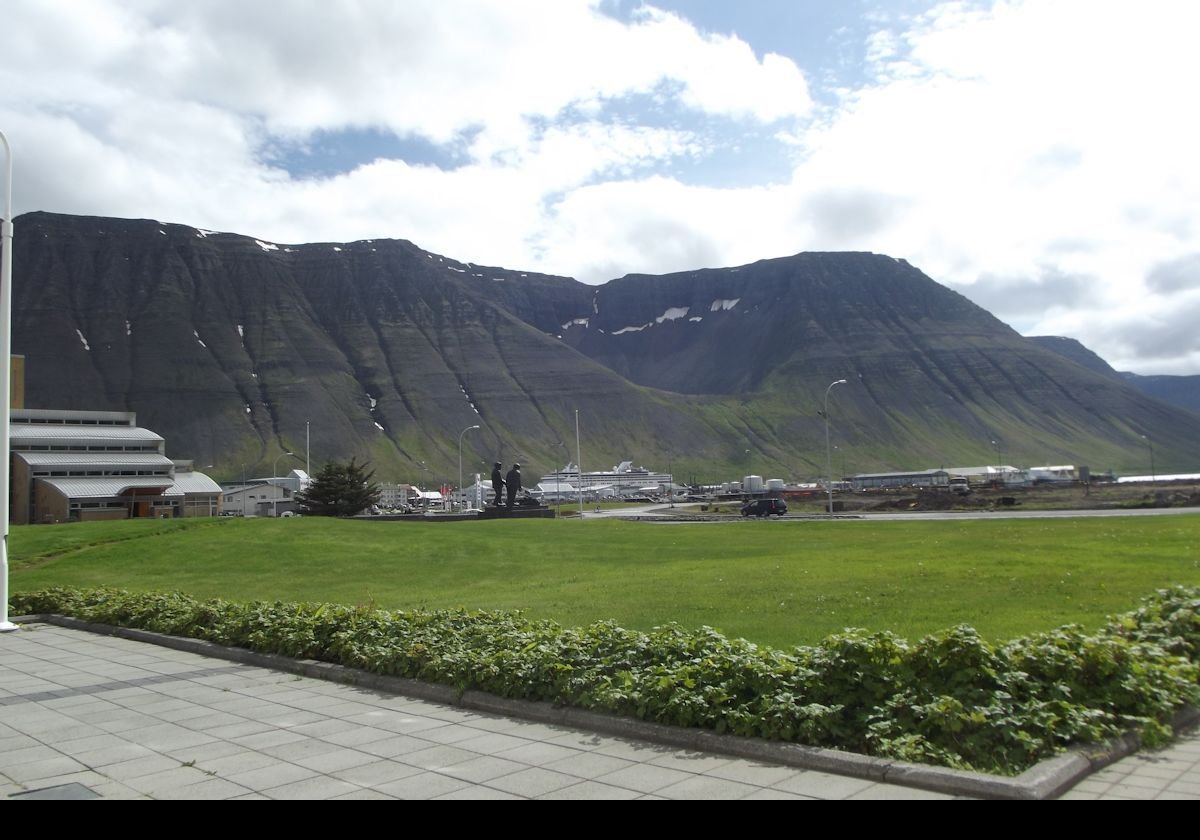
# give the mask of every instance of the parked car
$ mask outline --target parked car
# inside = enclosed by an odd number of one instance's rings
[[[743,517],[755,516],[766,517],[773,515],[782,516],[786,514],[788,509],[786,503],[781,499],[768,498],[749,501],[742,506],[741,513]]]

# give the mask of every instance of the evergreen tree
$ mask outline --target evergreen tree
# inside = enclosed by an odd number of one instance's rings
[[[372,482],[374,471],[367,471],[367,463],[359,466],[353,458],[348,464],[329,463],[324,466],[306,490],[295,497],[304,515],[347,517],[357,515],[377,503],[380,495],[378,485]]]

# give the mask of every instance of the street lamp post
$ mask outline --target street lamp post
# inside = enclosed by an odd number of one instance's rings
[[[1004,471],[1002,465],[1002,458],[999,440],[992,440],[991,442],[996,451],[997,465],[997,473],[999,477],[999,482],[1002,487],[1004,484]]]
[[[828,408],[830,392],[834,386],[847,383],[846,379],[840,379],[830,383],[826,390],[824,400],[824,410],[825,432],[827,455],[827,474],[828,514],[831,519],[833,515],[833,497],[831,455],[829,413]]]
[[[0,459],[4,465],[0,469],[0,565],[0,632],[16,631],[17,626],[8,620],[8,592],[9,572],[8,549],[10,493],[11,331],[13,225],[12,220],[12,153],[6,136],[0,131],[0,144],[5,154],[5,178],[3,216],[0,220],[0,334],[0,390],[3,394],[3,416],[0,420]]]
[[[668,472],[669,484],[668,489],[669,505],[670,509],[674,507],[674,493],[673,470],[673,465],[672,454],[668,451]]]
[[[1153,447],[1152,442],[1147,435],[1142,434],[1141,437],[1146,441],[1149,448],[1150,461],[1152,478],[1152,483],[1156,483],[1156,473]]]
[[[460,434],[458,442],[458,488],[460,495],[462,492],[462,445],[463,437],[468,431],[480,429],[480,425],[473,425],[464,429]]]
[[[583,506],[582,469],[580,435],[579,410],[575,408],[575,418],[577,453],[577,462],[578,496],[580,517],[581,521],[583,517]]]

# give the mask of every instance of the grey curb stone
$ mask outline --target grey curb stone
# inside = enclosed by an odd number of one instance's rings
[[[332,663],[296,659],[143,630],[90,623],[66,616],[50,614],[12,617],[14,623],[41,622],[92,633],[110,635],[233,662],[361,687],[491,714],[580,729],[671,746],[888,783],[905,785],[954,795],[993,799],[1041,800],[1057,796],[1093,772],[1137,751],[1141,740],[1133,733],[1099,744],[1081,746],[1045,760],[1014,778],[878,758],[849,752],[689,729],[544,702],[505,698],[476,690],[461,692],[452,687],[400,677],[375,674]],[[1186,707],[1177,714],[1172,726],[1178,731],[1200,720],[1200,708]]]

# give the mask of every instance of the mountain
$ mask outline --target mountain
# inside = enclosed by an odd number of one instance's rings
[[[1099,356],[1076,340],[1062,337],[1033,337],[1029,339],[1047,349],[1051,350],[1112,379],[1130,384],[1144,395],[1176,407],[1200,414],[1200,376],[1144,375],[1128,372],[1118,372]]]
[[[1160,401],[1200,414],[1200,376],[1142,375],[1123,371],[1120,376],[1144,394]]]
[[[1080,365],[1115,381],[1123,381],[1122,374],[1113,369],[1104,359],[1077,340],[1072,338],[1057,336],[1035,336],[1028,339],[1039,346],[1056,353]]]
[[[577,410],[586,470],[628,459],[711,481],[747,473],[812,478],[825,472],[824,399],[829,382],[848,379],[829,394],[836,472],[919,468],[1002,459],[1015,463],[1074,462],[1100,469],[1140,468],[1142,429],[1153,429],[1160,461],[1195,468],[1200,418],[1144,398],[1131,387],[1038,346],[901,260],[865,253],[816,253],[664,276],[631,275],[594,288],[568,278],[463,263],[399,240],[283,245],[172,224],[34,213],[16,219],[13,352],[26,354],[28,406],[137,410],[141,423],[167,436],[169,451],[230,478],[263,473],[288,451],[303,454],[307,421],[315,462],[355,455],[371,459],[379,480],[456,481],[460,435],[464,473],[487,471],[493,459],[523,461],[528,475],[573,460]]]

